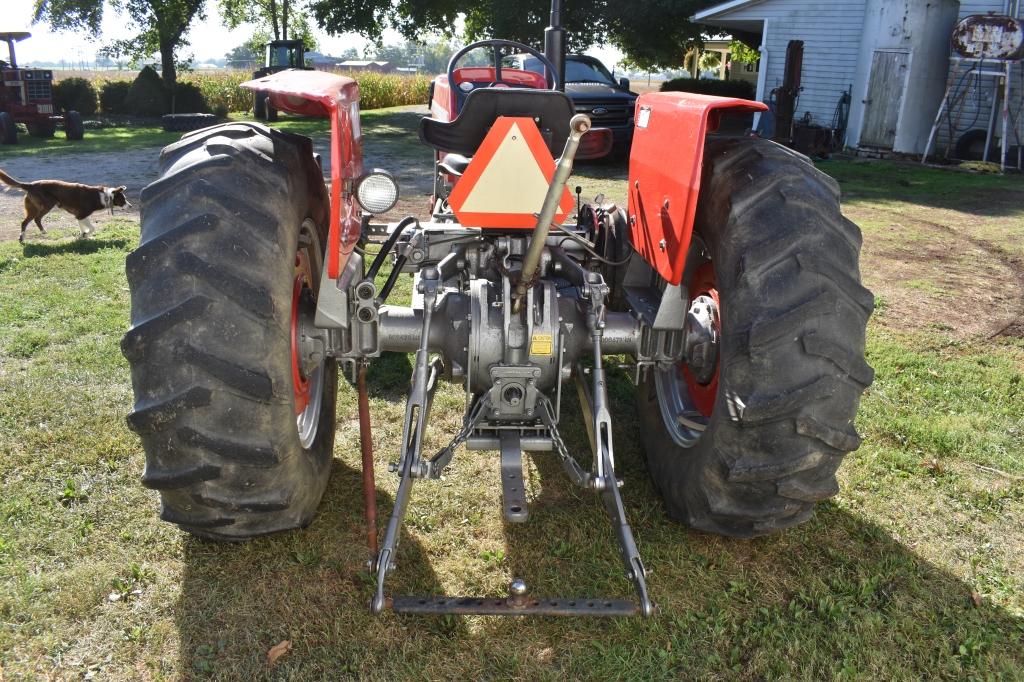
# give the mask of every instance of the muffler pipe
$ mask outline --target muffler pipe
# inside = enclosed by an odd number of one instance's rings
[[[554,218],[562,197],[565,185],[572,171],[574,158],[583,135],[591,129],[591,119],[583,114],[575,114],[570,121],[570,133],[561,156],[558,161],[552,181],[548,188],[528,249],[524,258],[520,278],[515,290],[513,312],[518,312],[522,300],[525,296],[528,285],[533,279],[539,266],[542,253]]]
[[[554,66],[556,70],[556,79],[559,91],[565,91],[565,56],[566,52],[565,39],[565,30],[561,21],[562,0],[551,0],[550,23],[544,32],[544,53],[547,58]]]

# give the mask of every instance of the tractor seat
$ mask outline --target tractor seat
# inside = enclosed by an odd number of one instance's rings
[[[439,169],[450,175],[461,177],[472,159],[460,154],[447,153],[438,164]]]
[[[481,88],[472,91],[467,97],[459,115],[450,123],[426,117],[420,120],[419,137],[424,143],[439,151],[471,157],[477,150],[490,129],[499,116],[532,118],[536,123],[553,156],[560,156],[569,133],[570,123],[574,110],[571,100],[562,92],[521,88]]]

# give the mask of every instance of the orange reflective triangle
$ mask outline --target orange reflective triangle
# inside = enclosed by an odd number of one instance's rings
[[[462,177],[458,179],[448,201],[462,225],[469,227],[494,228],[534,228],[548,188],[554,175],[555,163],[534,120],[528,117],[499,117],[484,139]],[[563,194],[555,219],[556,223],[562,223],[575,206],[569,188],[563,188]]]

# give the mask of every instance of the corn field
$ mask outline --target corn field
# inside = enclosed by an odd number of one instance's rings
[[[361,96],[361,109],[365,110],[413,104],[426,104],[431,77],[424,76],[371,73],[341,73],[358,80]],[[229,112],[243,112],[252,109],[252,93],[239,87],[240,83],[252,78],[251,72],[239,70],[181,72],[177,80],[195,84],[201,91],[210,109],[216,111],[222,107]],[[135,73],[117,72],[117,77],[111,77],[111,72],[89,71],[72,74],[90,80],[98,92],[106,82],[120,80],[132,81]]]

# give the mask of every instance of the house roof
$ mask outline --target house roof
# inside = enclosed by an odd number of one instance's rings
[[[735,30],[757,32],[762,28],[760,18],[752,17],[748,14],[740,17],[730,17],[729,14],[739,9],[762,2],[765,0],[729,0],[712,6],[695,13],[691,18],[692,22]]]
[[[386,66],[391,63],[387,61],[365,60],[349,60],[338,63],[338,66],[361,66],[363,67],[372,65],[381,66],[381,67]]]

